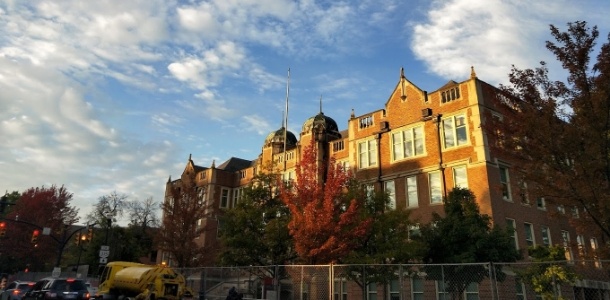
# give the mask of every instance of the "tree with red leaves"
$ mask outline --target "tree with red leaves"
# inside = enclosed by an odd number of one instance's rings
[[[328,164],[318,161],[317,150],[312,142],[305,150],[301,160],[296,167],[296,181],[292,186],[281,185],[280,196],[283,202],[291,212],[291,219],[288,225],[290,233],[294,239],[296,252],[305,263],[314,264],[321,264],[337,262],[343,257],[359,245],[371,226],[371,220],[364,212],[364,199],[349,197],[347,191],[356,184],[351,172],[345,170],[331,159]]]
[[[70,234],[71,226],[79,221],[77,208],[69,205],[73,195],[63,186],[59,187],[53,186],[31,188],[23,192],[6,218],[13,221],[7,221],[7,232],[6,241],[2,241],[2,254],[13,258],[24,263],[18,268],[23,269],[28,265],[31,271],[49,270],[55,264],[59,254],[58,251],[63,251],[62,242],[67,239],[66,234]],[[32,243],[31,239],[34,230],[41,232],[41,228],[50,228],[49,235],[40,234],[36,243]]]
[[[491,139],[490,145],[508,153],[514,170],[519,173],[520,179],[528,185],[529,198],[543,200],[551,204],[564,206],[566,210],[572,210],[575,216],[581,211],[580,218],[571,218],[574,224],[581,227],[579,231],[600,232],[606,239],[610,238],[610,46],[610,35],[603,39],[599,49],[596,45],[600,33],[595,26],[590,28],[584,20],[567,24],[566,32],[551,24],[550,30],[555,42],[547,41],[546,46],[555,56],[568,77],[564,81],[551,80],[546,63],[542,62],[540,67],[533,69],[513,69],[509,76],[510,86],[502,86],[505,97],[500,98],[502,104],[496,108],[502,117],[492,118],[489,125],[485,127]],[[591,54],[598,52],[593,64]]]

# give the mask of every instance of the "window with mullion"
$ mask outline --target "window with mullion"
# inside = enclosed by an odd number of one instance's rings
[[[440,172],[431,172],[433,173],[429,173],[429,177],[430,197],[430,203],[434,204],[441,203],[442,203],[442,187],[441,176]]]
[[[406,193],[407,199],[406,203],[408,208],[418,207],[418,198],[417,181],[417,177],[415,176],[410,176],[406,178]]]
[[[376,166],[377,162],[377,154],[376,143],[375,145],[376,140],[371,140],[367,141],[358,143],[359,157],[359,168],[365,168],[369,167]]]
[[[456,115],[443,120],[443,126],[444,144],[445,148],[450,148],[467,144],[468,142],[466,123],[465,115]]]
[[[420,126],[412,128],[392,134],[393,160],[399,160],[424,154],[424,140],[423,127]]]

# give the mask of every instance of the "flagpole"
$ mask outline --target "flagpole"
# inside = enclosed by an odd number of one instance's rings
[[[290,75],[290,68],[288,68],[288,73],[286,89],[285,110],[284,131],[284,171],[286,171],[287,165],[286,161],[287,159],[287,152],[286,154],[287,146],[287,142],[288,122],[288,117],[289,99],[289,95]]]

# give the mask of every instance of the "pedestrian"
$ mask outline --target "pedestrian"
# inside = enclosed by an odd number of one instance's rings
[[[235,287],[231,287],[228,294],[226,298],[226,300],[242,300],[243,298],[243,294],[237,292],[236,288]]]

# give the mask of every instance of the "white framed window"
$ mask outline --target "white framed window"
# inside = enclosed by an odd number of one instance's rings
[[[228,208],[229,206],[229,189],[223,188],[221,189],[220,208]]]
[[[406,202],[407,208],[411,208],[418,207],[418,197],[417,180],[417,176],[413,175],[415,176],[408,176],[406,179]]]
[[[445,283],[442,281],[437,280],[436,282],[435,280],[436,285],[436,289],[437,297],[438,300],[447,300],[451,299],[451,295],[446,291]]]
[[[510,182],[508,168],[507,168],[503,166],[499,166],[501,190],[503,199],[507,201],[512,201],[511,197],[510,186]]]
[[[473,283],[469,284],[466,288],[463,293],[463,297],[460,299],[473,300],[479,300],[479,288],[478,283]],[[437,299],[442,300],[448,300],[452,299],[451,294],[446,291],[446,285],[444,282],[436,280],[436,285]]]
[[[460,98],[460,94],[459,87],[457,86],[455,87],[453,87],[448,90],[441,92],[441,102],[444,103],[452,101]]]
[[[377,284],[375,283],[369,283],[367,286],[367,292],[368,300],[377,300]]]
[[[467,300],[478,300],[479,298],[479,287],[478,283],[474,282],[471,282],[466,288],[464,292],[465,296],[464,299]]]
[[[334,300],[348,300],[347,286],[347,282],[345,279],[341,278],[341,279],[335,281],[334,296]]]
[[[466,118],[464,114],[458,115],[443,119],[442,123],[443,127],[444,146],[446,150],[447,149],[455,147],[464,145],[468,143],[467,131],[466,122]]]
[[[395,185],[394,180],[384,181],[384,191],[388,194],[389,200],[387,207],[392,210],[396,209],[395,187]]]
[[[198,219],[196,223],[196,230],[200,230],[202,228],[203,224],[203,219]],[[200,237],[200,235],[199,234],[194,238],[199,239]]]
[[[418,126],[398,132],[392,134],[392,145],[393,161],[395,161],[403,159],[417,156],[424,155],[424,139],[423,126]]]
[[[572,213],[572,217],[576,219],[578,219],[580,215],[579,216],[579,212],[578,207],[574,207],[576,206],[572,207],[571,211]]]
[[[411,280],[411,299],[416,300],[423,300],[424,298],[424,280],[420,277],[412,277]]]
[[[467,188],[468,188],[468,184],[467,169],[465,165],[460,165],[462,166],[457,166],[453,167],[453,171],[454,187]]]
[[[563,242],[563,246],[565,251],[565,256],[566,260],[571,262],[572,260],[573,262],[574,258],[570,243],[570,236],[568,231],[561,231],[562,238]]]
[[[541,232],[542,244],[547,247],[552,245],[550,230],[548,226],[542,225],[541,228]]]
[[[408,233],[408,237],[410,241],[413,237],[417,237],[421,235],[420,225],[419,223],[415,223],[417,224],[409,225]]]
[[[519,183],[519,195],[521,202],[521,204],[528,205],[530,205],[530,202],[528,192],[527,184],[526,182],[521,180]]]
[[[358,143],[359,163],[359,168],[367,168],[372,167],[377,165],[377,155],[376,140],[371,140],[366,141]]]
[[[515,295],[517,300],[525,300],[526,298],[526,292],[525,285],[521,279],[517,278],[515,278],[515,289],[516,293]]]
[[[525,238],[527,246],[530,247],[536,246],[535,245],[535,239],[533,225],[530,223],[524,223]]]
[[[537,208],[541,210],[546,210],[546,203],[544,198],[541,197],[536,200],[537,204]]]
[[[205,187],[198,187],[197,189],[197,193],[198,201],[199,205],[204,205],[206,202],[206,196],[207,198],[206,189]]]
[[[516,230],[516,223],[514,219],[507,218],[506,221],[506,225],[510,234],[514,245],[517,250],[519,249],[518,238]]]
[[[430,201],[431,204],[435,204],[442,203],[442,181],[440,172],[431,172],[433,173],[429,173]]]
[[[562,204],[558,205],[557,206],[557,211],[561,214],[565,214],[565,209],[564,205],[560,205]]]
[[[392,279],[389,284],[389,300],[400,300],[400,289],[401,291],[400,285],[400,281],[397,279]]]
[[[366,192],[366,198],[368,203],[372,203],[375,192],[374,185],[372,184],[366,184],[365,183],[364,188]]]
[[[598,250],[598,243],[596,238],[595,237],[591,237],[593,238],[590,238],[590,245],[592,252],[594,260],[594,263],[597,268],[601,268],[602,266],[601,261],[599,257]]]
[[[370,127],[373,125],[374,125],[374,120],[372,115],[368,115],[370,116],[365,116],[360,118],[359,121],[359,128],[362,129]]]
[[[578,236],[577,234],[577,243],[578,249],[579,259],[583,260],[587,257],[586,256],[585,239],[584,236],[579,234]]]
[[[348,171],[350,169],[350,165],[349,160],[341,160],[343,161],[339,161],[336,163],[340,165],[340,166],[343,170],[344,171]]]

